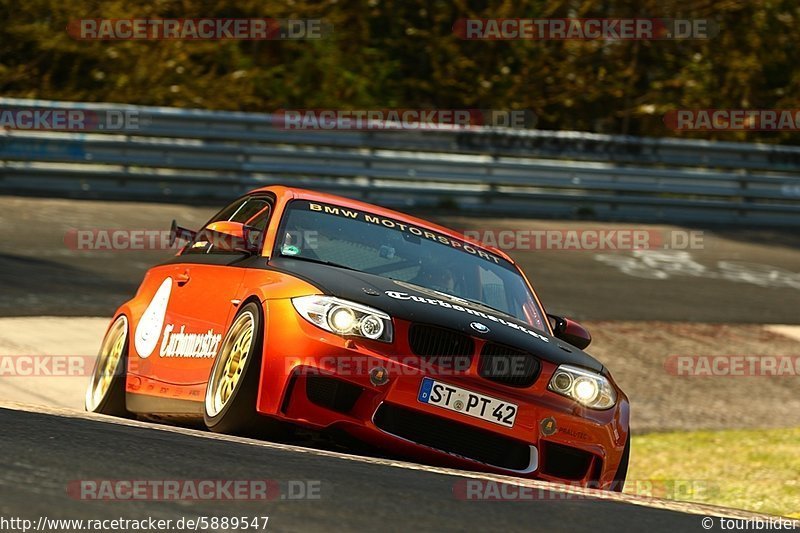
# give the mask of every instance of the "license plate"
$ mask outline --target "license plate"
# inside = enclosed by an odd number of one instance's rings
[[[513,427],[518,409],[517,405],[485,395],[469,391],[465,389],[425,377],[423,381],[418,396],[420,402],[440,407],[507,427]]]

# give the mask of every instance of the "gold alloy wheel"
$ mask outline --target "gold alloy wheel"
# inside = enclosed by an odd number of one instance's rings
[[[96,411],[107,394],[114,378],[118,371],[118,366],[127,343],[128,323],[126,316],[120,316],[113,324],[104,339],[96,361],[94,372],[90,383],[86,391],[85,404],[87,411]]]
[[[255,320],[253,314],[249,312],[244,312],[239,316],[231,327],[215,362],[207,388],[205,399],[206,414],[212,417],[219,414],[233,395],[246,367],[247,360],[250,355],[255,327]]]

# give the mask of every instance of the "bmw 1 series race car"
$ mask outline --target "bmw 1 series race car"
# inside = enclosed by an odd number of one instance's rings
[[[87,411],[113,415],[203,422],[212,432],[245,433],[255,428],[268,438],[289,425],[323,433],[335,431],[388,453],[427,463],[621,491],[627,470],[630,443],[628,399],[602,364],[582,350],[592,341],[587,331],[570,319],[547,315],[528,280],[509,256],[436,224],[373,205],[331,195],[273,185],[253,191],[221,210],[198,233],[173,226],[174,235],[187,241],[174,258],[148,270],[135,296],[118,309],[104,338],[85,401]]]

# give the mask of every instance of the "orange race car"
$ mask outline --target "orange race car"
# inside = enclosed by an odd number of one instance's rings
[[[507,254],[469,240],[452,230],[397,212],[336,196],[274,185],[253,191],[224,208],[197,233],[173,226],[174,235],[189,241],[172,260],[148,270],[135,297],[119,308],[105,336],[85,401],[87,410],[111,415],[201,421],[213,432],[238,433],[257,428],[263,435],[276,435],[289,424],[325,433],[338,432],[386,452],[429,463],[622,491],[629,458],[629,401],[603,365],[581,350],[592,340],[587,331],[569,319],[547,315],[526,278]]]

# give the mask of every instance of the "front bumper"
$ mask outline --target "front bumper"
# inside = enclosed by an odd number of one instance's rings
[[[627,398],[617,387],[618,403],[607,411],[591,410],[546,390],[546,385],[556,366],[542,360],[541,371],[532,386],[516,388],[484,379],[478,372],[478,357],[474,357],[468,366],[456,371],[422,363],[413,355],[407,341],[409,324],[395,320],[395,343],[389,344],[359,339],[344,339],[313,326],[297,315],[288,300],[269,300],[265,302],[266,315],[264,356],[258,406],[260,413],[318,430],[338,428],[363,441],[389,452],[432,464],[605,488],[611,485],[621,459],[628,433],[629,405]],[[417,401],[422,381],[425,376],[475,392],[518,404],[518,411],[514,425],[510,428]]]

